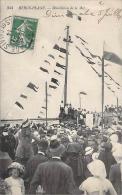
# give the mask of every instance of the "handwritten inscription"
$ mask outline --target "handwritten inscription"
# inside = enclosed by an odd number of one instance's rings
[[[112,7],[104,8],[104,2],[102,1],[98,1],[99,6],[98,10],[95,10],[91,8],[86,7],[81,5],[82,6],[55,6],[55,5],[49,8],[48,8],[44,6],[28,6],[22,5],[24,6],[18,6],[19,11],[23,10],[27,10],[34,11],[32,10],[40,11],[40,15],[43,17],[45,17],[50,18],[48,17],[57,18],[62,18],[66,17],[67,10],[71,11],[74,14],[72,15],[77,15],[81,17],[81,21],[83,21],[85,18],[94,17],[97,19],[99,25],[105,18],[111,17],[116,18],[118,21],[122,19],[122,9],[120,8],[116,8]],[[9,9],[13,9],[13,6],[10,6],[6,8]]]

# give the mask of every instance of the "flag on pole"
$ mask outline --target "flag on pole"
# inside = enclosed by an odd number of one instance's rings
[[[49,85],[49,88],[56,89],[58,87],[51,85]]]
[[[108,48],[106,44],[105,42],[105,44],[103,54],[104,59],[108,61],[112,61],[110,62],[120,65],[122,65],[122,57],[121,59],[118,55],[111,51],[112,50]]]
[[[40,67],[40,71],[41,69],[44,73],[45,72],[49,74],[48,70],[42,67]]]
[[[23,94],[22,94],[19,96],[25,99],[27,99],[27,96]]]
[[[50,64],[50,62],[46,60],[44,60],[44,62]]]
[[[53,59],[55,59],[55,57],[51,54],[49,54],[47,55]]]
[[[62,73],[61,73],[56,70],[53,71],[59,75],[62,75]]]
[[[34,84],[30,82],[27,86],[29,88],[36,92],[39,92],[36,90],[40,87],[38,87]]]
[[[57,79],[53,78],[52,77],[51,82],[52,82],[57,85],[59,86],[59,81]]]
[[[24,108],[17,100],[15,103],[19,108],[24,109]]]
[[[60,68],[65,69],[66,66],[62,65],[58,63],[56,63],[56,66]]]
[[[87,95],[87,93],[83,91],[81,91],[80,94],[85,95]]]

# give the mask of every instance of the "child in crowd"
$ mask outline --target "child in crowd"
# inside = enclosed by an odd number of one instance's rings
[[[8,168],[9,174],[10,176],[9,177],[5,179],[6,187],[6,194],[9,195],[24,195],[25,193],[24,182],[22,178],[21,177],[24,172],[24,167],[20,164],[16,162],[13,162]]]

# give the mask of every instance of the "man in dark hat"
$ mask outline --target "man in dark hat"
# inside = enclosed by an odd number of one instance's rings
[[[62,156],[60,145],[56,144],[52,145],[56,147],[52,147],[50,151],[51,153],[52,158],[48,161],[44,163],[41,163],[37,168],[31,183],[30,188],[30,194],[36,194],[37,187],[40,185],[43,190],[43,193],[41,194],[51,194],[55,195],[60,194],[73,194],[75,188],[75,184],[74,182],[72,169],[67,165],[63,162],[61,160],[61,154]]]
[[[46,151],[48,146],[48,141],[44,139],[43,139],[39,141],[38,144],[38,153],[30,159],[29,160],[26,165],[25,177],[26,181],[27,188],[29,188],[29,185],[32,179],[37,167],[40,163],[46,162],[48,159],[46,155]]]

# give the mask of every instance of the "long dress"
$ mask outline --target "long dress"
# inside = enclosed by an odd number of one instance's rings
[[[23,179],[19,178],[16,179],[12,177],[8,177],[10,178],[6,178],[5,180],[7,188],[6,193],[8,195],[24,195],[25,194],[24,189],[24,183]]]

